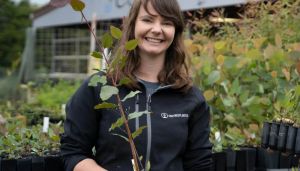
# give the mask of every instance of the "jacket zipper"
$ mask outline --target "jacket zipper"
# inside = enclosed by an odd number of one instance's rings
[[[153,94],[149,94],[149,97],[148,95],[146,106],[147,112],[150,112],[147,115],[147,148],[145,162],[145,169],[149,168],[147,166],[150,160],[151,149],[152,135],[152,131],[151,116],[150,116],[152,112],[151,109],[151,95]]]

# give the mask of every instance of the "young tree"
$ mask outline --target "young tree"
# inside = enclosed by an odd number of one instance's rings
[[[1,68],[3,69],[7,68],[11,68],[14,63],[19,60],[24,46],[25,38],[25,31],[28,26],[30,26],[31,22],[29,16],[32,11],[33,11],[33,7],[30,5],[29,0],[23,0],[17,3],[12,0],[0,0],[0,31],[1,29],[0,36],[0,57],[1,61],[0,66],[0,77],[1,75]]]

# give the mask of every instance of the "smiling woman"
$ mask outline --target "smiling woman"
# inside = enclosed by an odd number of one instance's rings
[[[210,110],[200,90],[192,84],[186,62],[187,55],[183,42],[183,35],[184,23],[182,14],[177,0],[133,0],[132,6],[123,26],[123,35],[112,56],[113,62],[120,56],[125,56],[124,66],[117,69],[108,70],[106,75],[101,72],[96,75],[120,80],[125,77],[132,81],[128,84],[118,86],[118,93],[120,97],[124,97],[132,91],[138,93],[133,95],[128,101],[123,101],[121,110],[94,109],[94,106],[103,102],[103,99],[99,95],[103,85],[89,86],[89,79],[81,86],[68,103],[66,111],[65,132],[62,136],[61,143],[61,150],[67,171],[104,171],[108,170],[119,171],[126,171],[133,170],[132,156],[138,157],[140,161],[134,166],[142,170],[161,171],[203,171],[210,170],[212,163],[211,150],[212,146],[209,140],[210,129],[209,124]],[[125,129],[121,127],[112,133],[109,132],[111,125],[118,120],[118,114],[124,109],[126,116],[133,112],[142,113],[140,117],[128,120],[128,129],[135,131],[145,128],[140,135],[134,138],[135,147],[137,152],[132,155],[127,142],[115,134],[121,135]],[[136,38],[138,44],[136,49],[128,51],[123,43]],[[104,101],[111,104],[116,104],[116,98],[110,98]],[[93,146],[97,150],[94,157],[92,150]]]

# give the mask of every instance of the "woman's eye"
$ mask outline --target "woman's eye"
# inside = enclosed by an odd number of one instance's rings
[[[147,22],[151,22],[151,20],[149,19],[142,19],[142,21]]]
[[[164,22],[163,25],[171,26],[175,25],[171,22]]]

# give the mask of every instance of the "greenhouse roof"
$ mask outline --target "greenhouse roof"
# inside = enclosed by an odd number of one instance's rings
[[[50,27],[59,26],[82,23],[81,14],[72,10],[70,4],[60,8],[56,8],[48,4],[39,9],[33,13],[33,28]],[[87,7],[83,11],[87,19],[87,20],[91,21],[94,15],[96,18],[96,20],[108,20],[119,19],[127,15],[131,4],[132,0],[83,0]],[[178,0],[178,1],[183,11],[192,10],[204,8],[210,8],[240,4],[245,3],[250,1],[248,0],[189,0]]]

